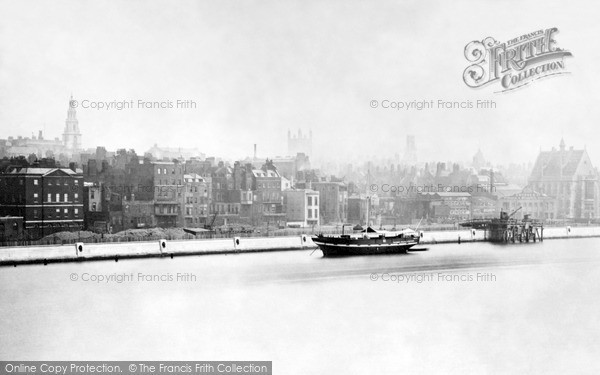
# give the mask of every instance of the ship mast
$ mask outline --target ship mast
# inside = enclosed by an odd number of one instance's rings
[[[366,227],[368,228],[370,223],[369,222],[369,218],[370,202],[371,198],[369,194],[370,180],[370,160],[368,163],[367,177],[366,192],[366,218],[365,223],[366,221]]]

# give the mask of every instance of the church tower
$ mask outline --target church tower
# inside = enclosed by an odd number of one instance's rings
[[[73,97],[71,96],[69,103],[68,115],[65,124],[65,128],[63,134],[63,144],[67,150],[73,152],[81,149],[81,140],[82,136],[79,129],[78,122],[76,115],[76,111],[75,109],[77,101],[73,101]]]
[[[402,164],[411,166],[416,165],[418,160],[417,157],[417,151],[415,139],[415,135],[406,135],[406,147],[402,161]]]

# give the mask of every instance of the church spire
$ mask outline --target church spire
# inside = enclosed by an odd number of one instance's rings
[[[78,121],[76,115],[76,111],[77,101],[73,100],[72,93],[69,102],[69,106],[67,114],[67,118],[65,122],[65,126],[63,134],[63,143],[66,148],[71,151],[77,150],[81,148],[81,134],[78,125]]]

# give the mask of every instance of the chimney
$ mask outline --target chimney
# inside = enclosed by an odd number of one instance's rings
[[[70,169],[74,172],[76,172],[76,163],[74,162],[70,162],[69,165],[69,169]]]
[[[256,160],[257,156],[257,144],[254,144],[254,160]]]

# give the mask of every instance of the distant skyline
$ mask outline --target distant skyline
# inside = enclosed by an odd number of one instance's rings
[[[255,142],[262,157],[287,154],[287,130],[313,132],[314,159],[379,155],[384,158],[404,153],[405,135],[414,133],[420,160],[442,160],[469,161],[480,147],[492,164],[533,163],[539,151],[557,147],[561,139],[578,150],[586,146],[594,165],[600,166],[599,134],[600,107],[596,103],[600,86],[600,76],[596,67],[600,52],[594,47],[599,29],[600,8],[590,0],[555,12],[561,1],[533,2],[496,1],[477,11],[481,3],[473,1],[444,2],[438,1],[367,2],[359,1],[308,2],[300,1],[141,2],[69,1],[46,3],[0,1],[0,137],[37,134],[41,129],[48,138],[61,137],[71,93],[77,101],[162,101],[193,100],[198,108],[106,110],[76,108],[85,148],[104,146],[109,150],[134,148],[140,155],[153,146],[196,148],[207,155],[234,159],[252,155]],[[574,53],[565,62],[571,74],[539,81],[520,90],[495,95],[493,88],[471,89],[461,80],[468,63],[463,54],[466,43],[492,36],[502,42],[547,27],[557,27],[556,44]],[[398,111],[371,107],[370,101],[439,101],[494,100],[496,109]]]

